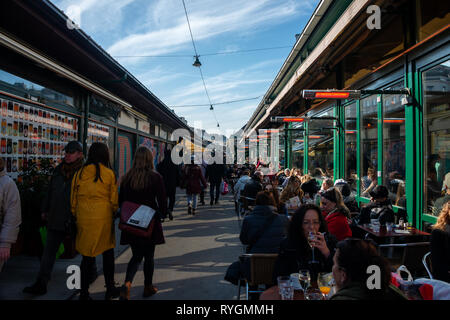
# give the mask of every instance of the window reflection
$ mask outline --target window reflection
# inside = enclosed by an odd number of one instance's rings
[[[384,171],[383,183],[389,190],[389,197],[392,203],[401,207],[406,207],[405,186],[406,167],[405,166],[405,109],[401,102],[401,95],[383,95],[383,155],[384,159],[383,164],[383,173]],[[399,89],[404,87],[401,82],[387,89]]]
[[[369,193],[377,184],[378,159],[377,140],[378,135],[377,132],[378,123],[377,118],[377,95],[373,95],[361,100],[361,123],[360,127],[361,141],[361,176],[360,189],[362,197],[370,197]]]
[[[353,103],[345,107],[345,172],[345,179],[349,184],[352,190],[356,192],[357,188],[356,180],[357,180],[356,166],[357,164],[357,138],[356,107],[356,103]]]
[[[450,99],[449,91],[450,85],[450,60],[449,60],[423,73],[423,86],[424,90],[423,99],[424,127],[424,170],[425,176],[424,191],[425,197],[424,202],[424,212],[438,216],[443,205],[450,200]]]
[[[292,167],[295,168],[299,169],[303,169],[304,153],[304,138],[303,123],[296,123],[291,127],[294,129],[300,129],[298,130],[291,131],[292,158]]]

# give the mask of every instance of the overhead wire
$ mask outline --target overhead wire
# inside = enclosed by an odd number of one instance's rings
[[[211,107],[211,111],[212,111],[217,124],[217,127],[221,127],[220,126],[214,111],[213,105],[210,98],[206,85],[204,78],[203,73],[201,69],[201,66],[198,66],[203,84],[207,97]],[[191,38],[194,49],[196,59],[197,57],[197,60],[199,56],[196,48],[195,43],[192,32],[185,3],[185,2],[186,1],[182,0],[183,5],[187,21]]]
[[[262,95],[255,97],[251,98],[247,98],[243,99],[226,101],[221,102],[212,104],[213,106],[218,105],[229,104],[238,102],[254,100],[258,99],[264,95]],[[190,107],[198,107],[209,106],[209,104],[193,104],[191,105],[185,105],[175,106],[171,106],[171,108]]]

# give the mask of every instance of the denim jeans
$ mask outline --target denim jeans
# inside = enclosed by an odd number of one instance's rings
[[[191,201],[192,203],[192,208],[195,209],[196,209],[197,205],[197,198],[198,194],[187,194],[188,207],[189,206],[191,206]]]

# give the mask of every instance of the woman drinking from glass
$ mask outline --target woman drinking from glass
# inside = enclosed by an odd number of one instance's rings
[[[315,282],[319,272],[330,272],[333,264],[333,257],[336,245],[336,238],[328,233],[327,226],[319,207],[313,204],[307,204],[301,206],[294,214],[289,224],[287,237],[281,242],[280,247],[279,255],[275,264],[274,277],[295,273],[305,269],[309,270],[311,273],[312,282]]]

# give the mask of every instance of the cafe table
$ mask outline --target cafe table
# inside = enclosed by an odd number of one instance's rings
[[[281,300],[281,297],[279,293],[279,289],[277,285],[275,285],[267,289],[262,293],[261,294],[259,300]],[[294,295],[293,300],[305,300],[303,291],[301,290],[294,290]]]
[[[358,225],[357,227],[363,231],[371,235],[377,239],[373,240],[380,240],[383,242],[387,242],[392,245],[397,238],[403,237],[402,239],[408,238],[421,237],[426,237],[431,236],[431,234],[417,229],[412,227],[406,230],[397,228],[393,228],[392,231],[387,231],[385,227],[380,227],[378,232],[374,231],[369,225]],[[393,248],[389,248],[388,257],[392,257],[393,252]]]

